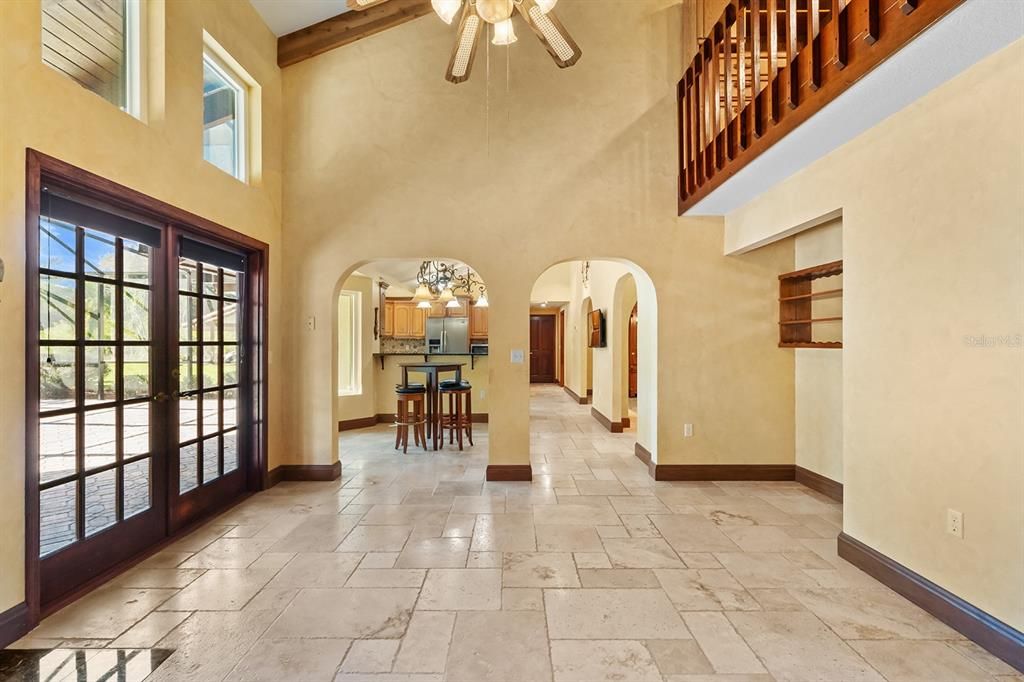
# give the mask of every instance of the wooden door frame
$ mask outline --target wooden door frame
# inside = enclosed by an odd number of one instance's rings
[[[552,339],[553,343],[557,343],[557,320],[555,311],[540,313],[531,311],[530,316],[531,325],[534,318],[550,321],[552,333]],[[540,381],[534,382],[531,378],[530,383],[547,384],[558,384],[557,358],[557,348],[552,348],[551,351],[552,368],[551,381]],[[531,375],[532,377],[532,354],[533,350],[532,331],[531,332],[530,348],[531,354]]]
[[[40,523],[38,486],[39,338],[39,246],[38,237],[41,191],[44,181],[53,182],[87,196],[99,199],[113,207],[126,209],[214,244],[218,243],[245,251],[248,260],[249,308],[251,375],[251,407],[253,422],[249,436],[252,446],[247,463],[247,491],[254,492],[269,487],[267,462],[268,366],[269,278],[269,245],[263,242],[32,149],[26,149],[26,221],[25,412],[25,597],[27,629],[34,627],[40,619],[106,582],[177,536],[189,531],[191,527],[183,528],[148,550],[112,566],[42,609],[39,546]],[[166,311],[167,300],[161,300],[152,306],[158,315]],[[225,502],[225,508],[239,502],[240,497]],[[164,288],[166,297],[171,295],[169,283]],[[165,519],[170,510],[164,508]]]
[[[558,384],[564,387],[565,383],[565,326],[566,312],[564,307],[558,311],[558,330],[559,356],[559,364],[557,374]]]

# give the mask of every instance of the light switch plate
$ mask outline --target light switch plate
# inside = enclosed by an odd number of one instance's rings
[[[306,326],[308,330],[312,331],[316,329],[316,318],[313,316],[309,316],[306,321]]]
[[[523,364],[525,355],[523,350],[519,349],[511,350],[510,357],[511,363],[516,364]]]

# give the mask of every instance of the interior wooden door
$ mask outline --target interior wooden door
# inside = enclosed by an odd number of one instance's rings
[[[637,339],[638,319],[637,315],[638,311],[637,305],[634,305],[629,321],[628,340],[628,367],[629,397],[633,398],[637,396]]]
[[[555,317],[551,315],[530,315],[530,383],[552,383],[556,382],[555,365]]]
[[[177,286],[176,307],[177,330],[171,350],[176,366],[171,372],[176,383],[172,406],[175,417],[170,444],[171,458],[170,522],[172,530],[179,528],[243,492],[247,483],[247,458],[240,458],[238,453],[247,451],[248,432],[238,425],[250,423],[248,380],[249,365],[245,350],[248,346],[248,326],[245,312],[248,308],[247,265],[245,256],[175,234],[176,254],[173,258]]]
[[[37,486],[38,511],[31,512],[39,536],[30,538],[29,549],[39,557],[39,601],[50,605],[165,536],[164,502],[166,453],[163,438],[167,421],[166,369],[163,363],[165,327],[163,300],[166,283],[159,261],[164,250],[161,228],[104,211],[86,200],[52,186],[41,189],[36,235],[30,234],[29,254],[37,254],[38,276],[33,285],[38,291],[38,307],[29,304],[29,375],[38,374],[37,382],[30,390],[28,478]]]

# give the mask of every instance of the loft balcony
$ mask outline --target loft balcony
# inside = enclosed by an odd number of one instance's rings
[[[960,4],[964,0],[731,0],[700,46],[678,85],[679,166],[678,213],[682,215],[735,175],[741,169],[778,142]]]

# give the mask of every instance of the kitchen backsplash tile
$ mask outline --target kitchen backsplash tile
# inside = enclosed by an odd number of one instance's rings
[[[413,339],[389,337],[385,336],[380,338],[380,353],[426,353],[426,343],[425,339]]]

